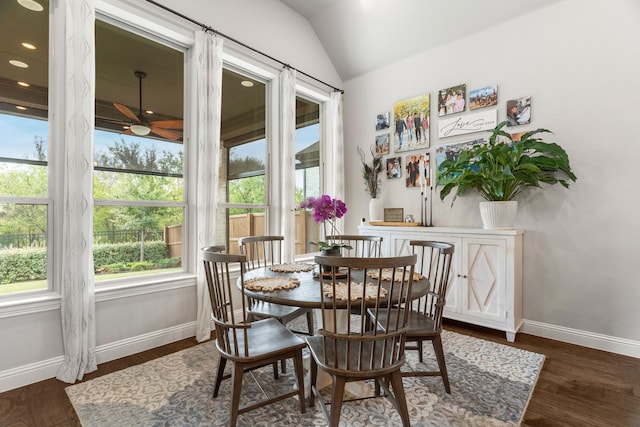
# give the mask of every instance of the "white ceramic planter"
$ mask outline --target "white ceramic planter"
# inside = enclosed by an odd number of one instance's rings
[[[504,230],[513,229],[517,212],[518,202],[516,201],[497,201],[493,202],[480,202],[479,207],[484,229],[491,230]]]
[[[369,205],[369,213],[370,221],[384,221],[384,214],[383,203],[380,198],[371,198]]]

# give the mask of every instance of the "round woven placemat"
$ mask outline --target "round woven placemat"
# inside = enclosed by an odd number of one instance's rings
[[[314,269],[314,265],[306,263],[288,263],[284,264],[274,265],[270,267],[270,270],[276,272],[292,273],[293,272],[306,272],[310,271]]]
[[[297,278],[287,277],[259,277],[251,279],[245,280],[244,285],[245,288],[250,290],[267,292],[284,289],[291,289],[299,286],[299,281]]]
[[[349,297],[347,284],[343,282],[338,282],[335,287],[335,300],[342,300],[346,301]],[[363,283],[351,282],[351,301],[362,299],[363,291]],[[378,299],[378,287],[370,283],[366,285],[364,300],[366,301]],[[334,294],[333,286],[329,284],[323,285],[323,295],[333,298]],[[384,288],[380,288],[380,297],[383,298],[387,296],[387,290]]]
[[[392,269],[382,269],[382,273],[381,278],[382,281],[391,281],[391,278],[393,271]],[[377,279],[379,274],[378,270],[370,271],[366,274],[370,277],[374,279]],[[404,276],[404,269],[397,269],[395,277],[397,282],[399,278]],[[414,272],[413,275],[413,280],[420,280],[424,277],[420,273]],[[408,275],[407,274],[403,280],[408,281]]]

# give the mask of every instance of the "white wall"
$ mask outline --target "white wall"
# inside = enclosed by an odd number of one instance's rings
[[[559,185],[545,190],[534,190],[522,195],[516,227],[526,230],[524,254],[524,318],[531,323],[567,331],[578,330],[583,334],[628,340],[640,350],[640,316],[637,311],[640,298],[640,276],[637,269],[640,256],[640,227],[636,218],[640,203],[640,194],[635,163],[640,157],[640,142],[635,124],[640,116],[640,43],[640,3],[635,0],[599,1],[565,0],[439,48],[427,51],[346,82],[344,117],[346,174],[348,207],[347,230],[355,231],[361,217],[368,217],[368,195],[364,192],[355,145],[365,148],[374,143],[376,114],[391,110],[395,101],[430,92],[433,107],[438,90],[462,83],[467,83],[467,90],[497,83],[499,92],[498,120],[504,120],[506,100],[530,95],[532,99],[532,124],[518,127],[518,131],[543,127],[555,132],[548,139],[566,148],[578,180],[568,191]],[[476,194],[458,198],[452,209],[448,198],[443,204],[437,196],[433,205],[434,225],[481,227]],[[388,181],[384,176],[382,191],[385,207],[400,207],[420,218],[419,190],[405,188],[402,180]],[[431,107],[431,159],[435,159],[434,146],[474,139],[489,133],[477,133],[439,140],[437,134],[438,113]]]
[[[184,338],[195,335],[196,303],[195,278],[187,277],[180,280],[162,284],[148,284],[130,289],[125,292],[117,290],[98,290],[96,297],[96,334],[98,363],[110,360]],[[194,0],[186,2],[181,0],[163,0],[163,4],[222,32],[333,85],[341,86],[340,79],[308,22],[276,0]],[[59,299],[53,297],[37,304],[13,305],[0,302],[0,392],[55,376],[63,358]],[[169,15],[154,8],[154,14],[144,15],[145,19]],[[100,0],[101,5],[113,5],[113,0]],[[138,0],[128,0],[129,5],[141,5]],[[118,12],[110,9],[114,16],[119,16]],[[180,19],[172,15],[171,19]]]

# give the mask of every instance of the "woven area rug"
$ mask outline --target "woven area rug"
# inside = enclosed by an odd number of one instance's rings
[[[211,399],[218,356],[212,341],[179,352],[66,388],[67,393],[83,426],[220,426],[228,424],[231,392],[230,380],[224,381],[218,398]],[[446,394],[440,377],[408,377],[403,379],[412,426],[515,426],[520,423],[544,361],[543,355],[521,350],[444,330],[442,337],[451,386],[451,394]],[[326,423],[318,407],[307,409],[307,414],[300,414],[297,398],[290,398],[239,416],[239,426],[322,426]],[[392,426],[401,425],[400,417],[386,398],[373,398],[345,402],[342,409],[341,426]],[[292,364],[276,382],[270,366],[245,374],[241,404],[260,399],[266,393],[295,385]],[[407,351],[407,365],[402,369],[415,369],[418,365],[416,351]],[[435,360],[429,343],[425,343],[425,362]],[[365,383],[359,392],[366,388],[373,396],[373,384]],[[327,394],[332,387],[326,387]]]

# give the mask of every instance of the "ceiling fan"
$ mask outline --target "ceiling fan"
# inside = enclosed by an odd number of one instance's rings
[[[174,120],[150,121],[143,115],[142,104],[142,80],[148,75],[144,72],[135,70],[134,74],[139,80],[139,112],[136,116],[126,105],[114,102],[113,105],[124,115],[132,121],[126,134],[133,134],[141,136],[145,136],[151,133],[170,140],[177,140],[182,138],[182,134],[171,129],[183,129],[183,120]]]

